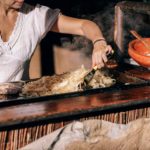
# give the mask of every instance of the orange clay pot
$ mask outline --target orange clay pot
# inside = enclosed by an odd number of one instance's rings
[[[132,40],[129,44],[128,51],[130,57],[134,60],[140,65],[147,68],[150,68],[150,50],[146,48],[142,42],[137,39],[134,39],[136,40]],[[150,38],[143,38],[143,40],[145,40],[150,46]]]

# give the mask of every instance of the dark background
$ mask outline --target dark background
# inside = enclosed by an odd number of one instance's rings
[[[99,0],[27,0],[24,2],[31,4],[35,5],[35,4],[39,3],[39,4],[48,6],[52,8],[57,8],[61,9],[62,13],[69,16],[81,18],[81,15],[86,15],[93,14],[99,11],[104,8],[111,3],[115,4],[121,1],[122,0],[103,0],[105,1]],[[56,45],[60,45],[60,38],[64,36],[66,36],[65,35],[49,32],[46,36],[42,41],[41,43],[42,55],[42,75],[50,75],[54,74],[53,54],[53,51],[52,51],[54,43]],[[150,0],[133,0],[131,1],[146,2],[150,2]],[[52,50],[47,50],[47,48],[50,49]]]

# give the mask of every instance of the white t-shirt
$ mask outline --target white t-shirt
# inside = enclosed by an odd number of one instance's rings
[[[61,10],[57,9],[52,9],[45,6],[37,5],[34,7],[30,5],[26,4],[24,4],[21,9],[19,13],[16,21],[15,26],[7,42],[3,42],[2,38],[0,36],[0,82],[7,82],[20,80],[22,78],[24,70],[26,64],[29,60],[33,53],[37,45],[46,34],[49,30],[50,31],[58,16]]]

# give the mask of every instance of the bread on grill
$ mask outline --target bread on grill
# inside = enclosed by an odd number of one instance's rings
[[[89,71],[82,66],[82,67],[74,71],[68,72],[60,75],[46,76],[43,77],[35,81],[30,82],[24,85],[22,90],[22,94],[28,96],[40,96],[56,94],[67,93],[71,92],[82,91],[83,89],[81,85],[83,83],[84,79],[84,77]],[[108,87],[114,84],[115,82],[116,81],[109,76],[105,74],[105,71],[97,70],[93,78],[89,83],[88,86],[92,88],[107,87]]]

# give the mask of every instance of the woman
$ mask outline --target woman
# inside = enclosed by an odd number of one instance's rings
[[[87,20],[74,18],[66,16],[60,13],[60,9],[51,9],[45,6],[38,5],[34,6],[29,5],[24,3],[24,0],[0,0],[0,59],[0,82],[4,82],[20,80],[22,78],[24,69],[27,63],[30,59],[33,53],[36,46],[49,31],[57,32],[62,33],[74,34],[84,36],[89,39],[93,42],[92,64],[93,68],[96,64],[98,67],[102,67],[107,60],[106,53],[111,51],[111,46],[107,45],[107,44],[99,28],[94,22]]]

